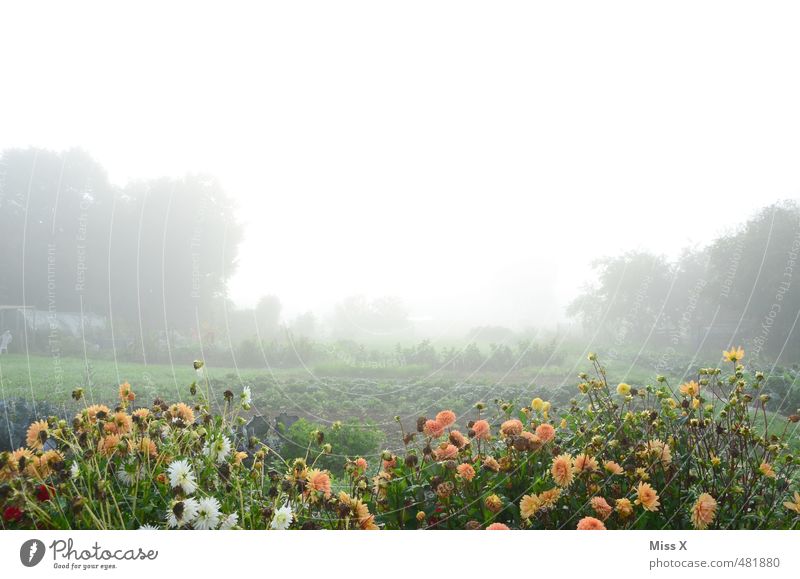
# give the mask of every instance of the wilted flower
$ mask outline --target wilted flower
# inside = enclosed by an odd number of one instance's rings
[[[776,474],[772,466],[768,462],[764,462],[760,464],[759,470],[763,476],[770,478],[775,478]]]
[[[511,419],[502,423],[500,430],[502,435],[506,437],[515,436],[519,435],[523,429],[523,425],[521,421],[517,419]]]
[[[27,446],[31,449],[36,450],[42,449],[49,436],[48,425],[47,421],[43,420],[39,420],[31,424],[27,430],[26,439]]]
[[[176,500],[171,503],[171,507],[166,514],[166,519],[167,523],[170,528],[177,528],[185,526],[192,523],[197,515],[199,506],[198,500],[191,498],[187,498],[182,500]]]

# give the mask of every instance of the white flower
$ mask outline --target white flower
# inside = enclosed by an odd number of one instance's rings
[[[194,473],[187,460],[179,460],[171,463],[168,468],[168,472],[172,488],[180,487],[186,495],[191,494],[196,490],[197,486]]]
[[[79,465],[77,461],[73,462],[70,468],[70,474],[72,479],[78,479],[80,475],[80,469]]]
[[[167,511],[166,516],[167,523],[170,528],[177,528],[191,523],[196,517],[198,513],[199,507],[199,502],[191,497],[186,499],[173,501],[170,510]]]
[[[220,505],[217,499],[213,497],[207,497],[200,500],[198,504],[197,516],[194,521],[194,528],[200,530],[207,530],[216,528],[220,520],[220,513],[219,509]]]
[[[148,524],[143,524],[137,529],[140,530],[151,530],[149,531],[156,530],[160,530],[160,528],[154,525]]]
[[[223,463],[231,451],[231,441],[225,436],[221,436],[211,441],[207,441],[203,449],[203,454],[211,459],[218,464]]]
[[[243,391],[241,395],[241,403],[243,408],[247,409],[250,405],[252,401],[251,390],[249,386],[244,386]]]
[[[289,505],[285,504],[284,506],[276,510],[269,528],[276,530],[284,530],[289,527],[293,520],[293,513]]]
[[[230,530],[238,524],[238,513],[234,513],[236,512],[230,514],[223,517],[220,524],[220,530]]]

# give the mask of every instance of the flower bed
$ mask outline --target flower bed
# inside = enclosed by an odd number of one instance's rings
[[[404,448],[368,458],[352,456],[338,479],[319,466],[320,458],[334,451],[322,430],[312,432],[305,457],[288,460],[259,440],[242,440],[236,435],[251,404],[249,389],[236,396],[227,390],[223,409],[212,413],[207,382],[190,386],[191,403],[156,401],[140,407],[129,384],[122,384],[116,407],[85,403],[82,390],[72,394],[83,407],[71,423],[55,418],[34,422],[27,431],[27,446],[0,456],[0,508],[3,528],[82,529],[237,529],[660,529],[797,528],[800,523],[800,500],[796,475],[800,460],[789,453],[788,439],[794,435],[800,416],[790,415],[778,435],[769,430],[763,374],[746,381],[741,361],[744,353],[737,349],[724,353],[731,370],[710,368],[675,389],[663,376],[646,386],[610,385],[595,355],[588,356],[595,374],[581,374],[578,397],[560,409],[537,397],[525,406],[497,399],[491,407],[477,403],[473,415],[460,417],[445,409],[432,418],[422,417],[408,430],[398,417]]]

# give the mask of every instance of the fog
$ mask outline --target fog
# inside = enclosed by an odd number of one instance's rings
[[[286,321],[309,310],[326,317],[347,296],[397,297],[407,305],[410,318],[434,333],[480,325],[552,326],[567,319],[565,308],[592,279],[591,261],[640,249],[674,258],[735,229],[763,206],[799,195],[800,82],[796,74],[800,40],[790,20],[758,24],[769,15],[729,6],[723,14],[695,6],[693,19],[638,3],[531,6],[526,3],[491,7],[471,2],[415,3],[421,11],[393,9],[363,2],[274,5],[222,12],[193,3],[136,3],[123,12],[104,3],[53,3],[2,7],[0,20],[18,24],[5,28],[0,40],[3,63],[0,149],[35,147],[62,151],[80,147],[108,171],[111,182],[120,186],[143,179],[199,173],[215,176],[234,201],[243,232],[227,294],[238,307],[253,307],[262,295],[278,295]],[[619,15],[631,12],[656,26],[631,29]]]

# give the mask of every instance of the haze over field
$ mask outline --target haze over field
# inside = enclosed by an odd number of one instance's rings
[[[399,10],[385,15],[393,24],[366,29],[352,15],[376,9],[369,3],[320,3],[311,11],[289,4],[222,13],[196,5],[142,3],[126,13],[102,3],[51,3],[45,9],[27,5],[3,6],[0,19],[20,23],[5,30],[0,41],[6,87],[0,109],[0,149],[32,146],[60,150],[81,147],[108,170],[113,183],[199,172],[214,175],[238,205],[236,214],[245,227],[235,274],[228,283],[231,298],[240,306],[252,306],[265,294],[279,295],[287,319],[309,310],[325,312],[349,295],[397,296],[407,304],[412,318],[447,324],[551,325],[565,318],[564,309],[591,277],[591,260],[640,248],[676,258],[684,247],[707,243],[770,203],[799,195],[800,82],[795,74],[800,41],[789,20],[758,26],[767,15],[732,6],[723,16],[696,6],[692,21],[677,17],[677,11],[650,14],[653,25],[631,30],[619,14],[643,9],[636,2],[609,7],[587,2],[578,13],[568,6],[527,7],[524,18],[469,2],[427,4],[424,20]],[[106,26],[91,25],[102,15]]]

